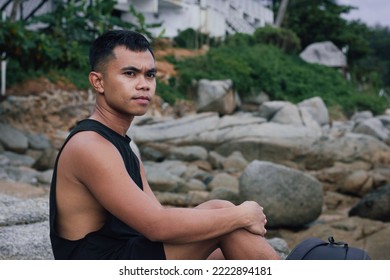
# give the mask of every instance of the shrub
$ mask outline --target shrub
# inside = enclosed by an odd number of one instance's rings
[[[256,29],[253,36],[256,43],[269,44],[277,47],[283,50],[284,52],[292,54],[293,53],[298,53],[301,49],[301,45],[299,37],[291,30],[283,28],[278,28],[267,25],[267,26],[260,28]]]
[[[179,74],[177,87],[180,92],[187,94],[193,79],[232,79],[234,85],[242,99],[254,92],[264,91],[273,99],[290,101],[296,103],[314,96],[320,96],[328,106],[340,105],[347,115],[355,110],[368,109],[376,113],[382,113],[387,104],[380,101],[376,95],[361,93],[355,90],[354,86],[343,77],[337,70],[324,66],[306,63],[295,55],[288,55],[276,47],[268,45],[229,45],[211,49],[206,55],[176,62],[177,69]]]

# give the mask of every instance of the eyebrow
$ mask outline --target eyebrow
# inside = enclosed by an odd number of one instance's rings
[[[124,67],[120,70],[125,71],[131,71],[138,72],[136,73],[142,72],[141,69],[138,68],[133,66],[127,66],[129,67]],[[146,73],[156,73],[157,71],[157,69],[155,68],[151,68],[147,70]]]

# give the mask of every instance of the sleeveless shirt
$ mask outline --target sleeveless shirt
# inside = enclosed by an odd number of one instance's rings
[[[130,176],[140,189],[143,189],[138,158],[134,153],[130,147],[130,143],[131,139],[127,136],[122,136],[108,127],[97,121],[90,119],[85,119],[77,124],[77,125],[71,132],[60,150],[56,160],[50,190],[50,237],[53,253],[55,259],[140,259],[166,259],[162,242],[153,242],[123,222],[107,211],[104,225],[98,230],[90,233],[78,240],[68,240],[59,236],[56,230],[56,218],[57,214],[56,195],[56,184],[58,160],[65,145],[76,133],[83,131],[94,131],[109,141],[117,148],[121,155],[127,171]]]

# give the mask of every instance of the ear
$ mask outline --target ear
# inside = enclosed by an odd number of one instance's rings
[[[104,88],[103,77],[102,73],[97,72],[93,71],[92,70],[89,74],[89,81],[92,86],[96,92],[100,93],[104,93]]]

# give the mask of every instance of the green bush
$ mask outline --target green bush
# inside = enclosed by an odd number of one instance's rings
[[[177,88],[181,93],[188,93],[192,80],[207,79],[231,79],[240,96],[244,98],[255,92],[265,91],[273,100],[286,100],[296,103],[314,96],[320,96],[328,106],[340,105],[347,115],[356,110],[368,109],[376,113],[382,113],[388,104],[384,103],[374,94],[364,94],[356,91],[353,85],[344,78],[337,70],[324,66],[306,63],[295,55],[288,55],[278,48],[270,45],[231,45],[211,49],[206,55],[176,62],[177,69],[179,74]]]
[[[253,35],[254,41],[261,44],[269,44],[277,47],[283,50],[284,52],[292,54],[293,53],[298,53],[301,49],[301,45],[299,37],[292,31],[288,29],[282,28],[278,28],[271,26],[267,25],[267,26],[260,28],[256,29]]]

